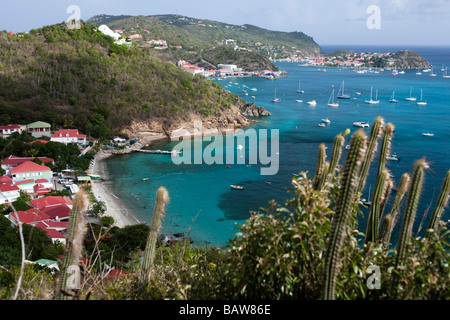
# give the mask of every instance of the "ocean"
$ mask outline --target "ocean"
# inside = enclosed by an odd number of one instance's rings
[[[319,144],[325,143],[330,153],[335,136],[348,128],[354,133],[357,129],[351,125],[356,121],[364,121],[372,124],[377,115],[396,125],[391,150],[401,161],[387,161],[396,184],[404,172],[411,173],[415,161],[425,157],[431,166],[427,171],[414,231],[418,234],[423,232],[438,196],[443,179],[450,166],[450,79],[442,77],[441,69],[450,66],[450,47],[372,47],[342,46],[321,46],[326,53],[339,49],[351,49],[357,52],[394,52],[404,49],[414,50],[421,54],[433,65],[436,76],[432,77],[427,73],[416,75],[417,70],[406,70],[404,74],[393,76],[389,70],[359,74],[350,69],[311,67],[301,66],[297,63],[279,62],[279,68],[288,72],[287,77],[273,81],[260,78],[229,78],[217,82],[226,89],[259,106],[266,108],[273,115],[261,118],[251,128],[258,132],[263,129],[279,131],[279,167],[276,175],[262,176],[260,170],[263,165],[249,165],[247,144],[241,152],[233,149],[216,150],[217,154],[235,152],[236,161],[242,155],[245,164],[174,164],[170,156],[138,153],[115,157],[106,161],[112,190],[143,222],[150,223],[157,189],[162,185],[168,189],[170,199],[161,231],[166,234],[187,233],[194,241],[195,245],[206,245],[224,246],[239,231],[235,228],[246,221],[252,212],[260,212],[272,199],[280,203],[290,198],[287,189],[294,174],[305,171],[312,177],[315,170]],[[328,107],[327,103],[333,89],[337,92],[344,80],[346,93],[352,95],[350,100],[339,100],[339,107]],[[158,142],[151,149],[171,150],[179,142]],[[410,91],[419,101],[421,90],[427,103],[425,107],[404,99],[410,95]],[[375,182],[374,169],[370,169],[364,195],[368,195]],[[378,93],[379,104],[371,105],[364,102],[370,98],[371,87],[374,95]],[[332,122],[325,127],[317,126],[324,117]],[[245,190],[234,190],[229,187],[233,184],[245,186]],[[398,103],[392,104],[389,100],[394,90]],[[277,97],[281,98],[281,103],[271,102],[276,90]],[[360,229],[365,230],[365,217],[360,220]],[[309,106],[306,101],[317,100],[316,107]],[[443,214],[444,221],[450,218],[450,209]],[[304,94],[296,92],[300,82]],[[208,147],[212,142],[203,141],[203,148]],[[424,132],[434,133],[434,136],[422,136]],[[257,87],[257,92],[248,89]]]

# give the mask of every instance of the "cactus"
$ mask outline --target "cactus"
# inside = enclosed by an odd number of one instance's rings
[[[79,264],[82,256],[83,242],[87,231],[87,227],[85,222],[86,214],[86,210],[87,194],[82,190],[80,190],[75,197],[72,210],[70,215],[69,224],[66,240],[66,249],[59,279],[59,289],[56,293],[56,298],[60,300],[65,300],[71,297],[74,299],[78,299],[80,284],[79,285],[80,275]]]
[[[334,300],[336,295],[336,277],[338,266],[338,262],[345,235],[348,220],[352,211],[355,194],[358,185],[361,166],[361,162],[365,155],[366,151],[366,136],[363,130],[359,130],[353,136],[349,152],[345,164],[339,193],[335,207],[335,213],[332,222],[330,235],[325,256],[323,290],[322,295],[323,299],[330,300]]]
[[[169,200],[168,191],[163,187],[161,187],[157,190],[155,206],[150,227],[150,230],[145,250],[144,261],[143,260],[141,279],[144,282],[149,282],[151,278],[151,273],[153,265],[155,254],[156,244],[158,233],[161,227],[161,222],[164,217],[166,204]]]
[[[317,160],[316,172],[315,176],[313,180],[313,187],[317,190],[318,190],[320,183],[321,179],[322,179],[325,167],[326,157],[326,149],[324,144],[323,143],[319,145],[318,162]]]
[[[389,123],[385,126],[384,135],[382,143],[380,150],[380,155],[378,169],[378,175],[380,175],[384,169],[386,163],[386,159],[390,151],[390,147],[393,134],[395,129],[393,124]]]
[[[400,208],[401,203],[406,193],[409,186],[410,178],[408,174],[404,173],[402,176],[398,185],[397,191],[390,213],[386,215],[383,221],[382,230],[380,233],[379,240],[387,246],[389,245],[392,232],[397,219]]]
[[[366,234],[365,242],[374,242],[378,237],[379,220],[382,213],[382,204],[384,200],[385,192],[388,176],[388,172],[385,168],[377,178],[377,181],[373,195],[370,209],[369,214],[367,221]]]
[[[331,178],[334,174],[341,157],[342,153],[342,149],[344,144],[345,139],[343,135],[341,134],[340,134],[335,137],[330,164],[329,175]]]
[[[431,236],[438,226],[438,222],[440,218],[445,207],[447,206],[448,202],[449,195],[450,189],[450,171],[448,171],[445,177],[442,185],[440,194],[437,201],[436,205],[431,217],[427,232],[427,238],[431,237]]]
[[[369,169],[376,152],[378,143],[378,140],[381,135],[384,122],[383,118],[377,117],[373,123],[368,143],[366,155],[363,161],[361,169],[359,182],[357,190],[357,194],[362,192],[364,188]]]
[[[409,187],[409,194],[407,202],[405,209],[401,232],[399,241],[398,245],[396,261],[396,266],[400,266],[403,262],[406,256],[407,249],[412,235],[412,230],[417,209],[424,178],[424,169],[429,167],[424,158],[416,162],[410,186]]]

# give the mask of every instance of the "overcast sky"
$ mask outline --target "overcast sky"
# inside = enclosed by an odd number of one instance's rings
[[[70,15],[66,9],[71,5],[79,6],[81,13],[81,19],[86,20],[97,14],[130,15],[179,14],[195,18],[208,19],[234,24],[251,24],[267,29],[281,31],[301,31],[312,37],[320,45],[337,44],[384,45],[450,45],[450,0],[230,0],[224,1],[208,0],[56,0],[1,0],[2,6],[0,13],[0,30],[19,32],[26,32],[31,29],[66,21]]]

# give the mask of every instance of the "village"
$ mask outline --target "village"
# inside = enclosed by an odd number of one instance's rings
[[[0,209],[10,221],[11,225],[26,224],[42,229],[54,244],[66,245],[66,234],[73,205],[72,198],[80,190],[79,186],[89,184],[91,180],[100,178],[89,174],[91,168],[84,175],[77,175],[69,168],[56,173],[51,170],[55,163],[55,159],[43,156],[39,157],[24,157],[9,155],[1,161],[0,191]],[[80,149],[82,154],[86,152],[92,147],[88,145],[86,135],[79,133],[77,129],[63,129],[52,132],[50,124],[42,121],[38,121],[25,125],[19,125],[11,124],[0,127],[0,137],[5,139],[14,134],[21,134],[27,131],[34,139],[31,144],[39,143],[46,144],[50,142],[77,145]],[[23,210],[12,210],[9,206],[24,197],[28,200],[26,204],[29,209]],[[52,268],[59,269],[56,261],[42,259],[38,261],[26,261],[30,263],[35,263]],[[68,190],[62,195],[51,195],[63,190]]]

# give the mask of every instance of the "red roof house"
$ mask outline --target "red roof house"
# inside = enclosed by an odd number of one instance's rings
[[[53,208],[57,206],[65,205],[69,207],[70,208],[72,208],[73,204],[72,200],[68,197],[58,196],[48,196],[42,198],[36,199],[29,201],[29,204],[33,207],[39,209],[49,208]]]
[[[37,163],[30,161],[26,161],[10,169],[10,174],[13,180],[16,184],[21,181],[33,179],[35,181],[38,179],[45,179],[49,182],[51,182],[52,172],[50,168],[46,166],[37,164]]]
[[[63,129],[65,130],[60,130],[56,132],[51,136],[50,141],[53,141],[62,143],[67,144],[71,144],[86,145],[86,135],[82,134],[79,134],[78,130],[76,129]]]
[[[34,208],[23,211],[17,211],[17,213],[12,212],[9,216],[9,220],[10,219],[12,223],[16,224],[20,222],[22,223],[35,225],[40,222],[50,220],[49,216],[44,212],[40,210]]]
[[[5,170],[15,167],[27,161],[31,161],[37,158],[33,157],[19,157],[12,155],[10,155],[1,162],[1,167]],[[37,157],[43,164],[48,163],[54,164],[54,159],[53,159],[46,157]]]
[[[52,206],[41,209],[50,217],[50,219],[58,221],[64,220],[68,220],[70,218],[71,208],[66,205],[60,205],[56,206]]]

